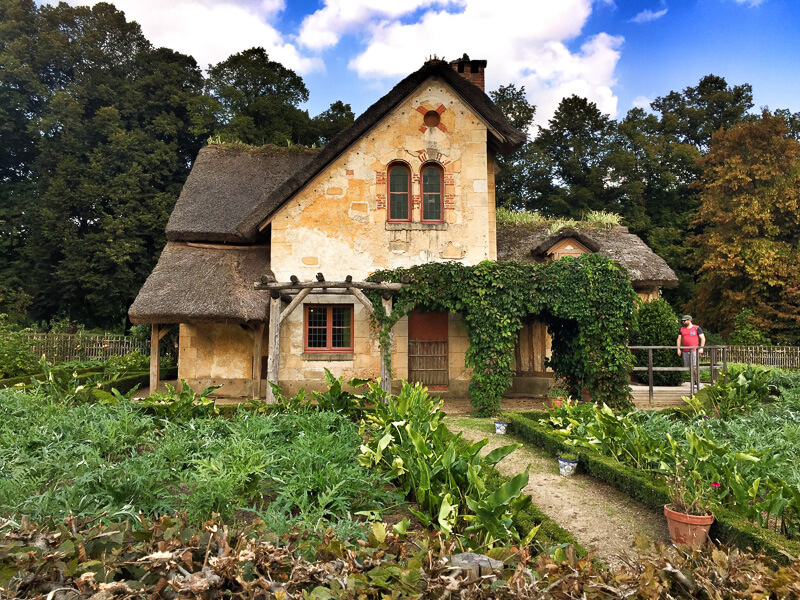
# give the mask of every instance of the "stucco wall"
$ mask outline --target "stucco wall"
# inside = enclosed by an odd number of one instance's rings
[[[494,162],[487,152],[487,128],[483,121],[473,113],[447,85],[431,78],[276,213],[271,222],[272,234],[271,242],[272,268],[279,280],[288,280],[291,275],[310,280],[318,272],[323,272],[328,280],[342,279],[349,274],[358,280],[379,269],[403,267],[434,261],[457,260],[471,265],[497,256],[494,232]],[[413,215],[411,223],[387,223],[387,200],[386,175],[388,164],[402,160],[412,172]],[[420,224],[419,191],[420,166],[429,161],[437,162],[445,171],[444,223],[439,225]],[[423,112],[440,110],[440,126],[431,128],[423,126]]]
[[[197,392],[211,385],[223,385],[218,394],[226,396],[250,396],[253,390],[253,361],[252,356],[254,344],[252,336],[237,324],[208,324],[196,325],[180,324],[180,331],[178,378],[186,380]],[[267,353],[265,339],[263,355]]]

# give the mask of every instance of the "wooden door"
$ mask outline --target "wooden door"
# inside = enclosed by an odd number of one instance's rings
[[[408,377],[409,381],[421,383],[430,389],[439,390],[446,390],[449,384],[448,335],[448,312],[430,312],[422,313],[414,311],[409,316],[409,343],[408,358],[409,370]]]

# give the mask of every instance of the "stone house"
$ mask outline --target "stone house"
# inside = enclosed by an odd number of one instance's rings
[[[129,311],[133,323],[152,323],[154,347],[170,327],[180,324],[179,377],[197,388],[222,384],[226,396],[271,396],[266,377],[293,393],[302,386],[320,390],[324,385],[324,368],[344,378],[377,376],[383,367],[378,342],[370,324],[371,305],[363,293],[366,277],[375,271],[437,261],[459,261],[468,265],[511,257],[516,250],[501,250],[496,226],[494,183],[497,155],[513,152],[525,141],[525,134],[513,128],[483,90],[484,61],[464,59],[448,62],[433,60],[400,82],[322,150],[211,145],[200,151],[167,226],[167,246]],[[393,375],[459,395],[465,394],[471,377],[463,362],[469,342],[459,314],[415,313],[395,324],[391,359]],[[598,251],[583,233],[574,237],[590,251]],[[385,307],[391,308],[389,285],[383,284]],[[157,361],[151,362],[151,381],[158,381]],[[510,243],[532,245],[536,237]],[[666,278],[650,278],[655,286]]]

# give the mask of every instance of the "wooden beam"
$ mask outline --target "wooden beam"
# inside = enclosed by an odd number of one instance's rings
[[[381,291],[385,290],[398,291],[402,289],[404,284],[400,283],[349,282],[343,281],[340,282],[316,281],[294,283],[290,282],[265,283],[257,282],[254,285],[255,289],[272,291],[310,288],[319,289],[344,288],[355,287],[361,290]]]
[[[311,288],[305,288],[299,291],[299,292],[283,311],[280,317],[280,323],[282,324],[290,315],[303,301],[306,296],[312,291]]]
[[[277,384],[279,375],[280,335],[281,300],[279,296],[278,298],[271,298],[270,303],[269,326],[268,334],[269,338],[267,376],[267,381]],[[266,391],[266,402],[270,404],[275,404],[275,397],[272,388],[268,385]]]
[[[253,375],[253,395],[254,399],[261,399],[261,378],[262,372],[261,367],[262,363],[263,343],[263,337],[265,326],[263,322],[257,325],[253,332],[253,367],[252,371]]]
[[[381,388],[388,393],[391,393],[392,381],[391,370],[387,364],[385,351],[382,347],[381,351],[380,362],[380,370]],[[392,309],[392,302],[391,298],[387,299],[383,297],[382,304],[387,316],[391,315]],[[391,362],[391,349],[393,342],[392,336],[390,332],[389,343],[389,362]]]
[[[160,378],[160,361],[159,342],[162,336],[161,334],[161,328],[159,324],[151,324],[151,336],[150,359],[150,394],[157,391]]]
[[[374,314],[374,308],[371,302],[360,290],[355,287],[348,287],[348,290],[359,300],[370,315]]]

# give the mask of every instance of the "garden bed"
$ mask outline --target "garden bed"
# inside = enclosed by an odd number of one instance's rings
[[[505,413],[504,418],[510,422],[514,433],[526,441],[543,448],[555,456],[560,453],[572,452],[577,454],[581,469],[590,475],[606,482],[638,501],[655,509],[659,509],[669,502],[669,493],[663,479],[636,468],[629,467],[613,458],[567,444],[564,436],[557,434],[551,426],[542,424],[540,420],[549,418],[551,413],[534,411],[525,413]],[[788,560],[788,556],[800,556],[800,541],[788,539],[774,531],[756,526],[729,510],[720,508],[714,510],[716,519],[711,531],[711,537],[724,544],[761,551],[784,563]]]

